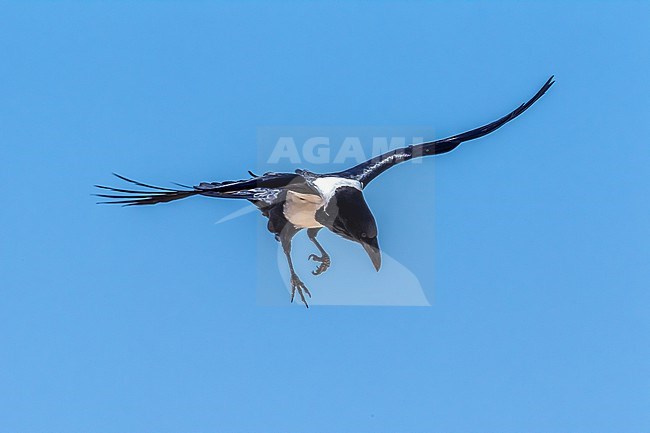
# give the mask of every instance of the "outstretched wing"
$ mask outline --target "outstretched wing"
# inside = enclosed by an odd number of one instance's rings
[[[133,180],[117,174],[113,174],[120,179],[143,188],[138,190],[117,188],[99,185],[94,185],[98,188],[109,191],[110,193],[95,194],[96,196],[111,199],[100,204],[121,204],[125,206],[158,204],[185,198],[196,195],[201,195],[220,198],[235,198],[253,200],[266,200],[272,192],[281,189],[288,189],[300,192],[314,193],[313,189],[299,174],[287,173],[267,173],[263,175],[244,180],[219,182],[205,182],[193,187],[180,186],[184,189],[174,189],[158,187]]]
[[[536,102],[554,83],[554,79],[552,75],[535,95],[528,101],[510,113],[491,123],[463,133],[439,140],[417,144],[387,152],[342,172],[337,173],[338,176],[354,179],[360,181],[364,187],[373,179],[394,165],[413,158],[440,154],[448,152],[454,149],[463,142],[482,137],[494,131],[520,115]]]

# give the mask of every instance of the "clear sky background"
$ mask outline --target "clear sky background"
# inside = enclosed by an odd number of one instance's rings
[[[0,2],[0,382],[0,433],[67,432],[406,432],[646,432],[650,430],[649,206],[650,162],[650,5],[641,2],[505,3],[221,3],[205,2]],[[272,125],[429,125],[442,137],[495,119],[530,96],[553,73],[558,84],[526,114],[498,132],[434,160],[392,169],[367,189],[367,198],[378,220],[383,250],[417,275],[432,307],[305,307],[290,305],[277,269],[263,282],[285,297],[285,307],[261,307],[256,300],[260,216],[254,213],[216,226],[214,222],[242,205],[201,198],[151,208],[129,209],[94,206],[92,184],[112,182],[112,170],[156,183],[238,179],[257,165],[257,127]],[[335,259],[332,267],[351,276],[370,272],[367,258],[359,270]],[[299,262],[313,250],[300,240]],[[310,278],[315,295],[328,289]],[[269,262],[277,260],[269,234]],[[324,244],[339,242],[326,234]]]

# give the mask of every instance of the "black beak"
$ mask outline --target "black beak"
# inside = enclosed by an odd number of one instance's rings
[[[380,270],[381,264],[381,252],[379,248],[378,242],[376,237],[374,238],[366,239],[362,239],[360,242],[370,258],[377,272]]]

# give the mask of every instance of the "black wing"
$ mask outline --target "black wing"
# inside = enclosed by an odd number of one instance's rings
[[[299,174],[287,173],[267,173],[262,176],[257,176],[251,179],[233,181],[201,183],[197,186],[180,189],[163,188],[143,183],[115,174],[116,177],[145,189],[135,190],[117,188],[99,185],[94,185],[98,188],[110,191],[110,194],[96,194],[96,196],[111,199],[100,204],[121,204],[126,206],[139,205],[148,205],[168,202],[196,195],[201,195],[222,198],[235,198],[253,200],[264,200],[271,191],[284,188],[294,190],[299,192],[314,193],[313,189]]]
[[[554,79],[552,75],[536,94],[528,101],[510,113],[493,122],[478,128],[440,140],[413,145],[387,152],[349,169],[338,173],[338,176],[354,179],[360,181],[364,187],[377,176],[396,164],[418,157],[434,155],[445,153],[454,149],[463,142],[482,137],[494,131],[520,115],[538,100],[554,83]]]

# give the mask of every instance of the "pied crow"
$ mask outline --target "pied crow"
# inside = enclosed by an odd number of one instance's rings
[[[312,254],[307,258],[319,263],[313,274],[318,276],[330,267],[330,257],[317,239],[318,232],[325,227],[341,237],[360,244],[368,255],[377,272],[381,265],[381,256],[375,219],[363,196],[363,190],[376,177],[394,165],[415,158],[449,152],[464,142],[487,135],[521,114],[533,104],[550,88],[554,81],[552,75],[533,97],[513,111],[493,122],[460,134],[434,141],[411,145],[384,153],[369,160],[343,171],[320,174],[300,169],[292,173],[279,173],[271,172],[258,176],[249,171],[251,178],[244,180],[200,183],[196,186],[179,189],[164,188],[135,181],[116,174],[121,179],[144,189],[127,189],[96,185],[97,187],[112,192],[95,195],[111,200],[100,203],[122,204],[126,206],[159,204],[197,195],[210,197],[247,200],[254,204],[268,220],[268,229],[281,244],[287,259],[291,277],[291,303],[297,291],[305,306],[309,307],[305,295],[311,297],[311,293],[295,272],[291,256],[291,240],[301,230],[306,229],[308,237],[318,250],[320,255]]]

